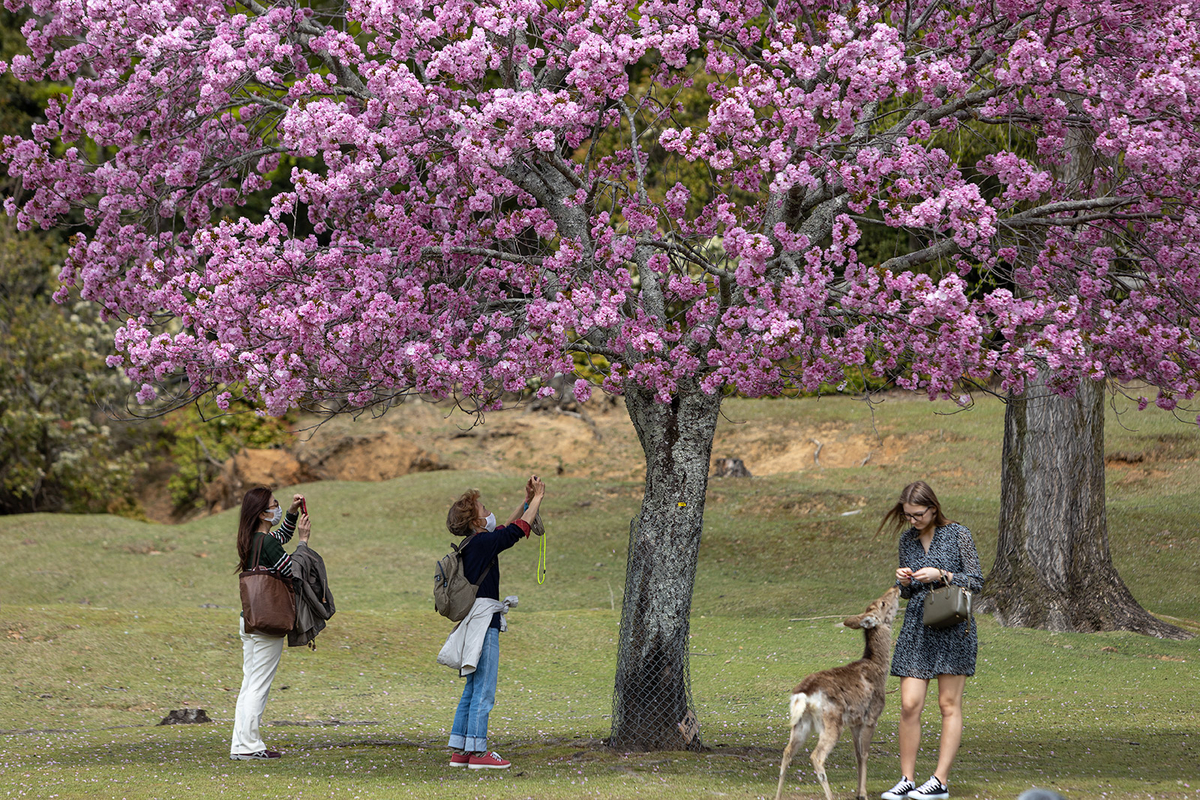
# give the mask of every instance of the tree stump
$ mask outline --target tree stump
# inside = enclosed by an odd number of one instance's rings
[[[186,709],[173,710],[157,725],[184,724],[194,724],[209,723],[213,721],[208,717],[204,709]]]
[[[748,478],[753,476],[740,458],[728,457],[714,460],[714,468],[713,477],[725,477]]]

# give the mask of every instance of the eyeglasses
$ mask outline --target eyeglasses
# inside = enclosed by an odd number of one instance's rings
[[[924,510],[916,514],[911,514],[903,511],[901,515],[911,522],[916,522],[925,516],[932,508],[927,506]]]

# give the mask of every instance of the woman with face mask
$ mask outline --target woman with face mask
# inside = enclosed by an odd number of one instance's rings
[[[526,483],[524,503],[515,510],[506,525],[498,528],[495,515],[487,510],[477,490],[468,490],[450,507],[446,525],[452,534],[468,538],[461,547],[463,572],[468,581],[478,585],[477,599],[500,600],[498,554],[529,535],[545,492],[545,484],[535,475]],[[450,766],[474,769],[506,769],[511,763],[487,749],[487,726],[489,713],[494,704],[498,673],[499,635],[502,626],[501,612],[492,615],[475,670],[468,675],[455,716],[448,745],[453,749]]]
[[[312,531],[308,515],[299,513],[306,499],[300,494],[294,495],[286,517],[270,490],[259,486],[247,492],[243,499],[237,540],[238,572],[248,569],[255,561],[255,550],[261,545],[258,563],[275,573],[290,576],[291,556],[282,547],[297,533],[300,544],[307,544]],[[286,637],[247,632],[242,618],[238,624],[243,647],[243,680],[237,700],[230,752],[231,759],[249,761],[281,758],[279,752],[267,749],[260,736],[260,724],[272,681],[278,667]],[[271,530],[282,521],[279,530]]]

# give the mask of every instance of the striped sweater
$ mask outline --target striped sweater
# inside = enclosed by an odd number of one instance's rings
[[[281,525],[276,529],[269,531],[264,535],[261,552],[260,564],[276,574],[290,575],[291,556],[282,546],[290,541],[295,532],[298,513],[289,512],[285,516]],[[253,539],[247,568],[253,564],[253,554],[256,543]]]

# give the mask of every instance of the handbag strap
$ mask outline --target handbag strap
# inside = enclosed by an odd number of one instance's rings
[[[248,566],[247,569],[252,570],[257,569],[260,565],[261,551],[265,534],[261,532],[256,532],[256,536],[255,545],[253,549],[254,557],[254,561],[253,566]]]
[[[950,588],[952,585],[947,577],[947,571],[939,569],[939,575],[944,589],[945,588]],[[963,632],[964,636],[969,636],[973,619],[973,614],[969,611],[967,615],[967,625]]]

